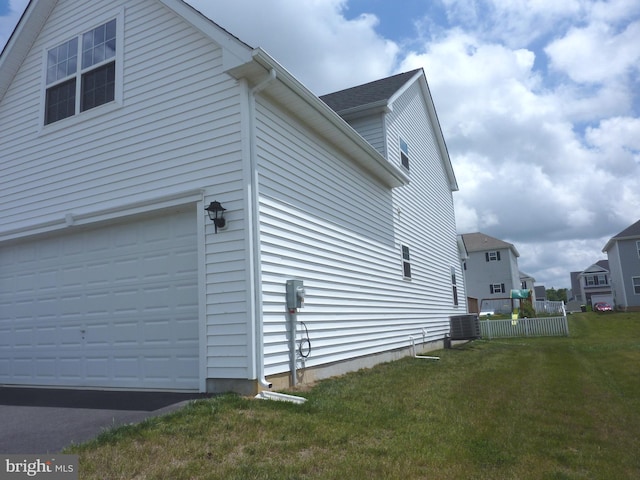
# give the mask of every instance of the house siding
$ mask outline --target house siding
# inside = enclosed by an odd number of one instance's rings
[[[626,307],[640,307],[640,296],[634,292],[632,281],[632,277],[640,277],[640,260],[636,243],[637,239],[631,240],[616,241],[618,249],[617,253],[621,267],[621,282],[626,298]]]
[[[93,212],[125,210],[130,205],[189,190],[203,189],[203,204],[216,198],[227,208],[230,226],[224,236],[216,236],[209,221],[200,230],[206,288],[203,311],[206,318],[205,352],[206,376],[247,378],[247,287],[244,221],[243,149],[241,140],[240,91],[236,81],[222,71],[222,51],[201,33],[158,2],[136,1],[105,2],[60,0],[0,104],[0,148],[4,155],[0,167],[0,234],[29,235],[45,219],[64,219],[67,214],[90,216]],[[44,127],[41,113],[43,57],[44,51],[122,12],[124,5],[124,52],[122,105],[106,105]],[[200,209],[198,222],[204,225],[205,212]]]
[[[387,153],[386,146],[386,139],[384,131],[384,116],[381,114],[374,115],[353,119],[349,119],[348,123],[382,155],[386,157]]]
[[[421,318],[429,323],[429,338],[442,338],[449,328],[449,316],[466,313],[465,291],[456,234],[455,216],[451,184],[437,142],[433,124],[427,114],[427,109],[419,81],[416,81],[393,102],[392,110],[385,118],[387,129],[386,145],[390,161],[400,166],[400,137],[408,144],[410,184],[394,190],[394,218],[397,246],[406,245],[410,247],[412,262],[412,279],[408,290],[426,306],[414,305],[414,320]],[[459,305],[454,307],[451,281],[451,266],[456,271]]]
[[[303,123],[262,98],[257,111],[260,184],[261,253],[266,375],[272,375],[289,371],[289,350],[285,304],[286,279],[301,279],[305,282],[306,300],[297,318],[307,326],[313,353],[304,361],[304,367],[313,367],[409,346],[410,335],[418,341],[442,339],[448,328],[448,315],[466,312],[463,301],[457,309],[453,307],[450,266],[457,268],[459,298],[465,298],[456,240],[451,192],[425,116],[409,118],[419,113],[419,105],[394,119],[396,129],[413,128],[416,141],[416,158],[420,157],[417,139],[425,136],[423,165],[416,161],[416,184],[399,195],[383,187],[367,174],[342,159],[340,153],[305,127]],[[413,279],[403,280],[401,244],[411,243]]]
[[[307,359],[306,366],[314,366],[387,349],[388,338],[383,332],[366,342],[359,341],[362,332],[389,328],[384,322],[388,314],[381,311],[386,304],[388,279],[399,276],[399,260],[394,248],[391,214],[391,193],[369,176],[341,158],[341,154],[312,132],[300,121],[261,98],[257,106],[257,138],[260,184],[261,259],[265,353],[265,373],[270,375],[289,371],[289,356],[285,304],[285,285],[287,279],[303,279],[307,294],[305,304],[298,317],[308,326],[314,353]]]
[[[465,273],[468,294],[481,302],[484,299],[489,299],[508,298],[510,295],[510,289],[520,289],[520,284],[517,266],[517,260],[510,249],[489,249],[485,251],[470,252],[466,262],[467,266]],[[485,253],[489,251],[496,251],[500,252],[500,260],[487,262]],[[505,293],[491,293],[490,284],[504,284],[505,288]],[[482,309],[482,304],[478,306]]]
[[[44,49],[85,30],[109,13],[117,13],[120,8],[116,1],[96,7],[95,2],[60,1],[2,103],[1,119],[3,155],[0,196],[1,229],[9,229],[19,223],[35,222],[44,217],[69,212],[79,213],[113,207],[142,198],[165,193],[168,187],[177,191],[199,185],[234,182],[236,191],[241,192],[239,169],[239,121],[238,94],[231,79],[215,68],[220,62],[220,50],[211,50],[211,44],[201,35],[154,2],[129,2],[125,17],[125,68],[123,108],[112,110],[84,121],[81,114],[52,125],[38,134],[42,121],[40,114],[42,55]],[[159,62],[147,63],[158,51],[169,52],[176,60],[168,70]]]

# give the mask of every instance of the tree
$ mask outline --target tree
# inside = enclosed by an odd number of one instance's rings
[[[557,290],[553,288],[546,289],[546,296],[547,300],[552,301],[562,301],[567,302],[567,288],[561,288]]]

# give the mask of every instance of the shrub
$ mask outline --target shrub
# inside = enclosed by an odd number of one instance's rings
[[[520,318],[524,318],[525,317],[529,318],[533,318],[537,316],[535,310],[530,302],[522,301],[520,307]]]

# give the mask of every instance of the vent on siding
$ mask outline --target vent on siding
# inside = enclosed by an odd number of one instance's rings
[[[450,316],[450,340],[471,340],[480,338],[481,336],[479,319],[477,315],[473,314],[466,314],[468,315]]]

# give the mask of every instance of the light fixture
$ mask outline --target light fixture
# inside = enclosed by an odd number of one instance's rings
[[[226,226],[226,221],[224,217],[224,212],[226,209],[217,201],[213,201],[205,209],[208,213],[209,217],[213,222],[215,226],[215,233],[217,233],[219,227],[221,229]]]

